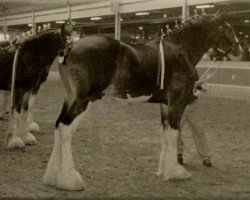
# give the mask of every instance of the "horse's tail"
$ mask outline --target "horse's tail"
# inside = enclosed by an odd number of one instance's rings
[[[11,113],[11,117],[13,116],[13,112],[15,97],[15,88],[16,74],[17,60],[18,62],[19,51],[20,47],[17,47],[17,49],[15,53],[13,64],[12,73],[11,89],[11,109],[12,109]]]

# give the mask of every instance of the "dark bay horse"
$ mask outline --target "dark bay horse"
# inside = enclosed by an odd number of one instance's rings
[[[214,15],[204,16],[189,20],[180,28],[173,33],[162,40],[164,57],[160,57],[165,63],[165,73],[161,72],[159,77],[163,77],[163,89],[158,86],[159,72],[158,68],[159,60],[159,52],[160,38],[155,39],[143,46],[137,47],[133,47],[107,37],[97,36],[88,37],[78,40],[74,45],[69,54],[65,65],[61,65],[59,69],[64,85],[66,91],[64,104],[60,115],[57,120],[54,135],[55,140],[51,157],[43,180],[44,184],[67,190],[82,190],[84,186],[83,181],[78,171],[76,171],[72,156],[71,143],[72,138],[81,119],[85,115],[90,103],[103,97],[104,91],[109,85],[114,84],[115,92],[115,96],[124,99],[131,99],[144,96],[150,103],[159,103],[167,105],[168,109],[162,110],[161,114],[162,122],[162,145],[159,164],[159,168],[157,174],[167,180],[172,179],[187,179],[192,175],[185,168],[178,163],[177,158],[177,139],[179,134],[182,115],[187,105],[196,99],[193,91],[197,84],[198,76],[195,67],[206,51],[211,47],[220,43],[223,39],[227,39],[233,45],[236,41],[236,37],[231,26],[224,21],[224,15],[218,13]]]
[[[41,85],[46,79],[48,75],[50,67],[54,60],[59,54],[60,52],[65,50],[67,37],[70,33],[70,30],[67,30],[67,26],[62,25],[61,30],[49,30],[41,34],[26,39],[19,44],[17,49],[10,59],[11,60],[15,54],[16,58],[13,65],[15,65],[16,71],[14,93],[14,99],[11,118],[7,138],[7,148],[23,148],[27,144],[33,145],[36,144],[36,138],[30,133],[30,129],[37,129],[38,125],[34,122],[30,124],[32,117],[32,113],[27,111],[32,109],[36,95]],[[10,89],[12,68],[6,65],[1,67],[5,69],[2,73],[3,77],[0,80],[0,89]]]
[[[1,72],[0,77],[0,90],[2,90],[3,96],[3,102],[1,106],[0,114],[0,118],[5,120],[9,111],[8,105],[9,103],[9,98],[10,94],[9,89],[10,91],[11,74],[13,63],[15,52],[17,48],[17,44],[15,44],[15,42],[11,44],[9,41],[4,41],[0,42],[0,68]]]

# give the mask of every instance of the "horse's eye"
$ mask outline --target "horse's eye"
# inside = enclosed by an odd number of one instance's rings
[[[219,26],[219,30],[221,33],[224,29],[222,26]]]

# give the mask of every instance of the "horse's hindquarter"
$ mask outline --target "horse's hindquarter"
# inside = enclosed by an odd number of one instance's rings
[[[14,53],[7,53],[6,51],[2,50],[0,52],[0,72],[1,70],[0,77],[0,89],[4,89],[5,90],[10,89],[11,80],[12,66],[14,57]]]
[[[114,82],[115,88],[115,95],[120,98],[126,99],[129,97],[133,98],[143,96],[150,96],[156,88],[157,66],[158,60],[158,56],[157,51],[149,46],[143,45],[145,46],[132,46],[122,43],[122,48],[119,57],[118,61],[118,65]]]
[[[115,74],[117,63],[117,58],[120,48],[119,42],[110,38],[99,36],[89,36],[91,37],[86,37],[79,40],[75,43],[69,55],[65,67],[63,64],[60,68],[60,72],[62,77],[66,82],[70,81],[73,82],[77,89],[78,95],[86,95],[92,100],[100,99],[102,95],[102,91],[110,85]]]

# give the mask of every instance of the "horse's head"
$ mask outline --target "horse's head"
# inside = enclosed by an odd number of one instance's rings
[[[228,53],[230,53],[234,52],[235,56],[239,56],[243,54],[243,50],[240,45],[240,43],[231,25],[225,21],[227,14],[226,12],[217,12],[216,14],[209,19],[209,29],[210,29],[207,42],[210,47],[214,47],[215,49],[219,48],[223,50],[224,52],[225,53],[221,53],[220,51],[217,52],[223,55],[221,56],[227,56]],[[236,51],[237,48],[237,53]]]
[[[71,21],[70,19],[66,21],[64,25],[63,23],[61,26],[61,31],[60,29],[61,35],[61,36],[66,43],[67,39],[71,34],[73,30],[73,24],[72,19]]]
[[[73,31],[73,24],[72,20],[69,19],[65,24],[61,25],[61,29],[60,31],[61,37],[63,41],[64,45],[64,49],[60,49],[59,53],[58,53],[61,58],[63,58],[63,60],[58,62],[63,63],[64,59],[64,58],[69,52],[73,43],[73,40],[70,39],[70,37]]]

